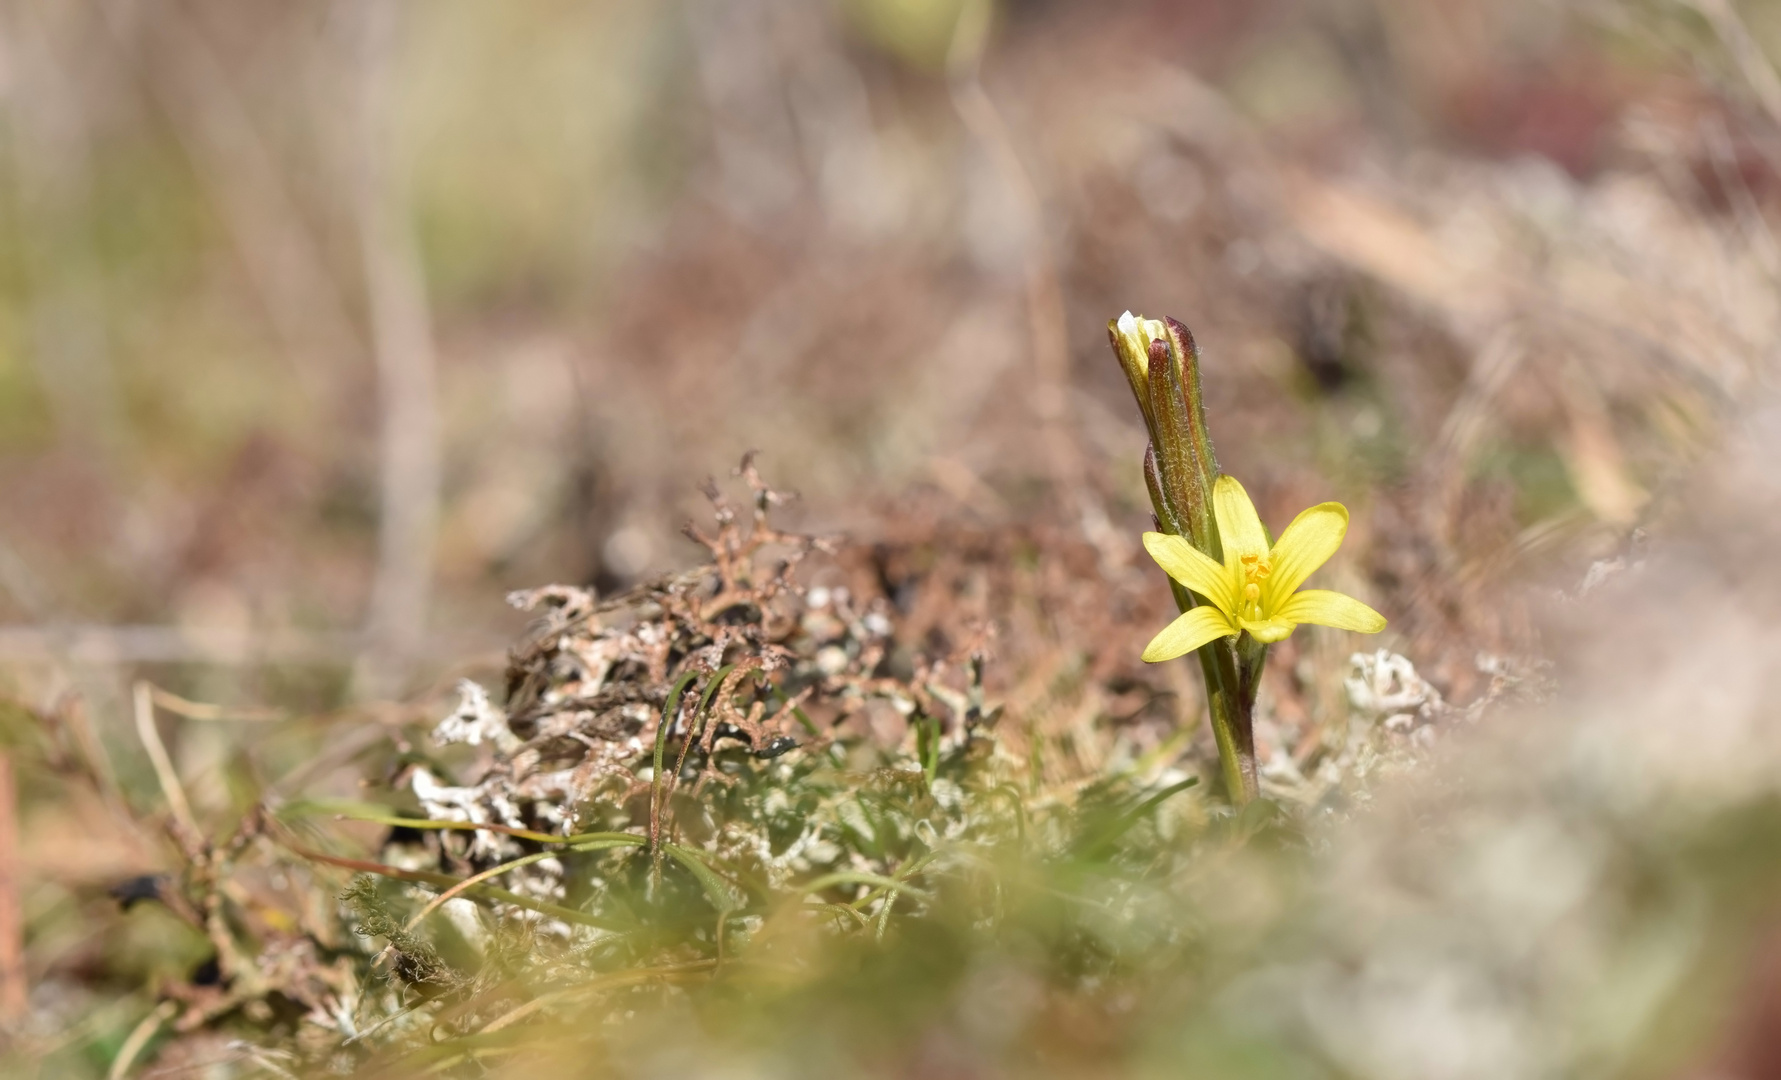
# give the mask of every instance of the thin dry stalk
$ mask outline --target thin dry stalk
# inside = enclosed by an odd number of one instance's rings
[[[152,700],[156,706],[189,719],[203,721],[268,722],[283,719],[283,714],[275,710],[251,709],[233,709],[223,706],[192,701],[158,687],[150,686]]]
[[[403,170],[389,132],[393,106],[391,66],[401,11],[394,0],[379,0],[361,11],[362,76],[360,189],[357,208],[379,390],[380,531],[378,560],[369,620],[371,651],[357,681],[376,697],[396,691],[409,661],[418,653],[424,638],[432,588],[435,537],[439,515],[440,460],[434,347],[431,319]]]
[[[17,796],[11,755],[0,751],[0,1023],[10,1027],[24,1017],[28,1008],[28,984],[23,952],[24,948],[18,853]]]
[[[1699,12],[1708,22],[1737,65],[1740,73],[1748,83],[1763,110],[1774,123],[1781,124],[1781,78],[1737,10],[1729,0],[1686,0],[1687,5]]]
[[[163,1001],[136,1025],[119,1049],[106,1075],[106,1080],[121,1080],[128,1075],[136,1060],[165,1023],[178,1011],[178,1005],[172,1001]]]
[[[97,4],[119,53],[127,57],[140,48],[139,33],[176,62],[149,66],[148,87],[203,184],[212,195],[251,285],[303,391],[317,397],[324,391],[320,375],[341,358],[361,353],[360,339],[338,283],[279,164],[226,65],[191,12],[182,3],[161,0],[143,5],[132,17],[131,5]]]
[[[993,9],[987,0],[971,0],[958,17],[948,57],[951,96],[955,110],[971,135],[983,145],[1019,214],[1026,241],[1024,280],[1032,357],[1032,401],[1054,486],[1074,504],[1086,505],[1090,497],[1084,485],[1082,453],[1069,410],[1069,349],[1063,295],[1054,258],[1045,231],[1045,217],[1041,197],[1021,159],[1005,121],[981,82],[980,67]]]
[[[613,973],[593,978],[573,987],[537,996],[495,1019],[482,1029],[481,1034],[491,1034],[514,1024],[558,1003],[606,991],[631,987],[654,980],[673,981],[710,971],[718,965],[714,958],[678,964],[668,964]]]
[[[121,667],[157,663],[235,665],[272,663],[338,662],[356,655],[359,645],[356,635],[320,633],[283,629],[244,633],[231,629],[145,625],[54,624],[47,626],[0,626],[0,662],[71,662],[94,666]]]
[[[190,856],[202,849],[203,835],[194,816],[187,796],[158,731],[155,720],[154,688],[148,682],[139,680],[133,686],[133,712],[138,736],[150,760],[173,817],[176,838]]]
[[[84,699],[77,693],[69,693],[58,703],[56,714],[73,736],[77,749],[107,808],[118,821],[128,823],[134,821],[117,779],[115,768],[88,714]]]
[[[27,286],[25,308],[32,347],[24,349],[46,394],[60,442],[95,465],[107,466],[127,455],[130,438],[108,340],[88,313],[103,305],[94,284],[104,278],[87,210],[92,196],[92,133],[79,105],[83,68],[92,62],[81,39],[81,18],[51,6],[14,4],[0,14],[0,64],[5,65],[13,91],[5,96],[16,231],[8,246],[19,257]]]
[[[560,856],[560,851],[546,851],[511,861],[473,875],[446,889],[436,896],[409,920],[404,929],[412,932],[433,912],[481,883],[518,867]]]

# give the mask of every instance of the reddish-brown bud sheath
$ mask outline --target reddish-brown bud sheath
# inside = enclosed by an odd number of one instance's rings
[[[1184,399],[1193,466],[1208,494],[1220,474],[1205,415],[1200,366],[1200,355],[1192,332],[1176,319],[1166,317],[1163,321],[1179,378]],[[1215,523],[1211,523],[1204,550],[1215,558],[1221,557],[1221,546],[1216,535]]]
[[[1179,370],[1169,342],[1152,342],[1149,352],[1148,388],[1156,432],[1154,443],[1160,486],[1182,529],[1181,534],[1202,551],[1212,552],[1213,534],[1211,495],[1212,483],[1197,467],[1193,450],[1191,424]]]

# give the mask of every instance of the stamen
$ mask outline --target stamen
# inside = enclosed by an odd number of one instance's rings
[[[1256,554],[1240,555],[1245,581],[1243,589],[1244,607],[1249,616],[1258,619],[1262,617],[1261,606],[1261,589],[1259,583],[1267,578],[1271,572],[1271,565],[1263,556]]]

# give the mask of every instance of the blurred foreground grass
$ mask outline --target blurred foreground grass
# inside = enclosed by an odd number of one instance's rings
[[[385,881],[338,905],[348,876],[247,857],[237,871],[254,898],[225,916],[257,927],[241,938],[278,991],[215,1015],[203,1007],[242,982],[219,984],[204,936],[147,900],[120,919],[91,913],[41,921],[66,934],[110,925],[104,948],[124,950],[170,1006],[155,1021],[202,1011],[212,1019],[174,1039],[129,1040],[152,1001],[132,993],[60,1027],[13,1041],[8,1075],[103,1076],[126,1042],[149,1076],[375,1075],[730,1076],[916,1075],[1333,1077],[1674,1076],[1703,1061],[1767,1061],[1775,903],[1781,900],[1781,807],[1771,795],[1708,813],[1629,805],[1619,793],[1579,790],[1577,770],[1559,770],[1496,793],[1438,800],[1447,817],[1407,832],[1386,814],[1299,819],[1268,803],[1234,820],[1196,793],[1129,773],[1061,792],[988,755],[942,761],[931,780],[908,755],[891,755],[865,774],[818,754],[727,793],[715,816],[732,821],[788,801],[769,836],[782,847],[813,826],[843,850],[897,869],[890,875],[842,870],[773,881],[749,857],[667,859],[658,885],[641,847],[561,857],[573,904],[598,930],[541,918],[435,913],[396,955],[346,928],[401,925],[436,891]],[[277,929],[281,916],[319,931],[308,947]]]

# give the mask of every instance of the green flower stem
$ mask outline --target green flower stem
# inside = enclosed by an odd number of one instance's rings
[[[1218,639],[1197,650],[1207,694],[1208,706],[1223,777],[1231,802],[1238,807],[1245,805],[1256,796],[1258,789],[1252,725],[1253,697],[1246,697],[1235,658],[1226,639]],[[1177,583],[1170,582],[1180,611],[1184,612],[1196,605],[1194,595]]]
[[[1224,780],[1230,800],[1239,809],[1255,797],[1257,789],[1252,730],[1248,710],[1242,709],[1240,693],[1232,693],[1225,688],[1234,683],[1234,676],[1228,680],[1229,648],[1220,640],[1202,647],[1198,652],[1208,693],[1210,715]]]
[[[1198,649],[1198,654],[1223,776],[1232,803],[1240,808],[1258,794],[1252,719],[1254,694],[1242,676],[1229,644],[1221,638]],[[1154,451],[1147,448],[1144,473],[1160,529],[1176,535],[1185,535],[1157,476]],[[1184,613],[1198,602],[1192,592],[1171,578],[1170,585],[1179,610]]]

